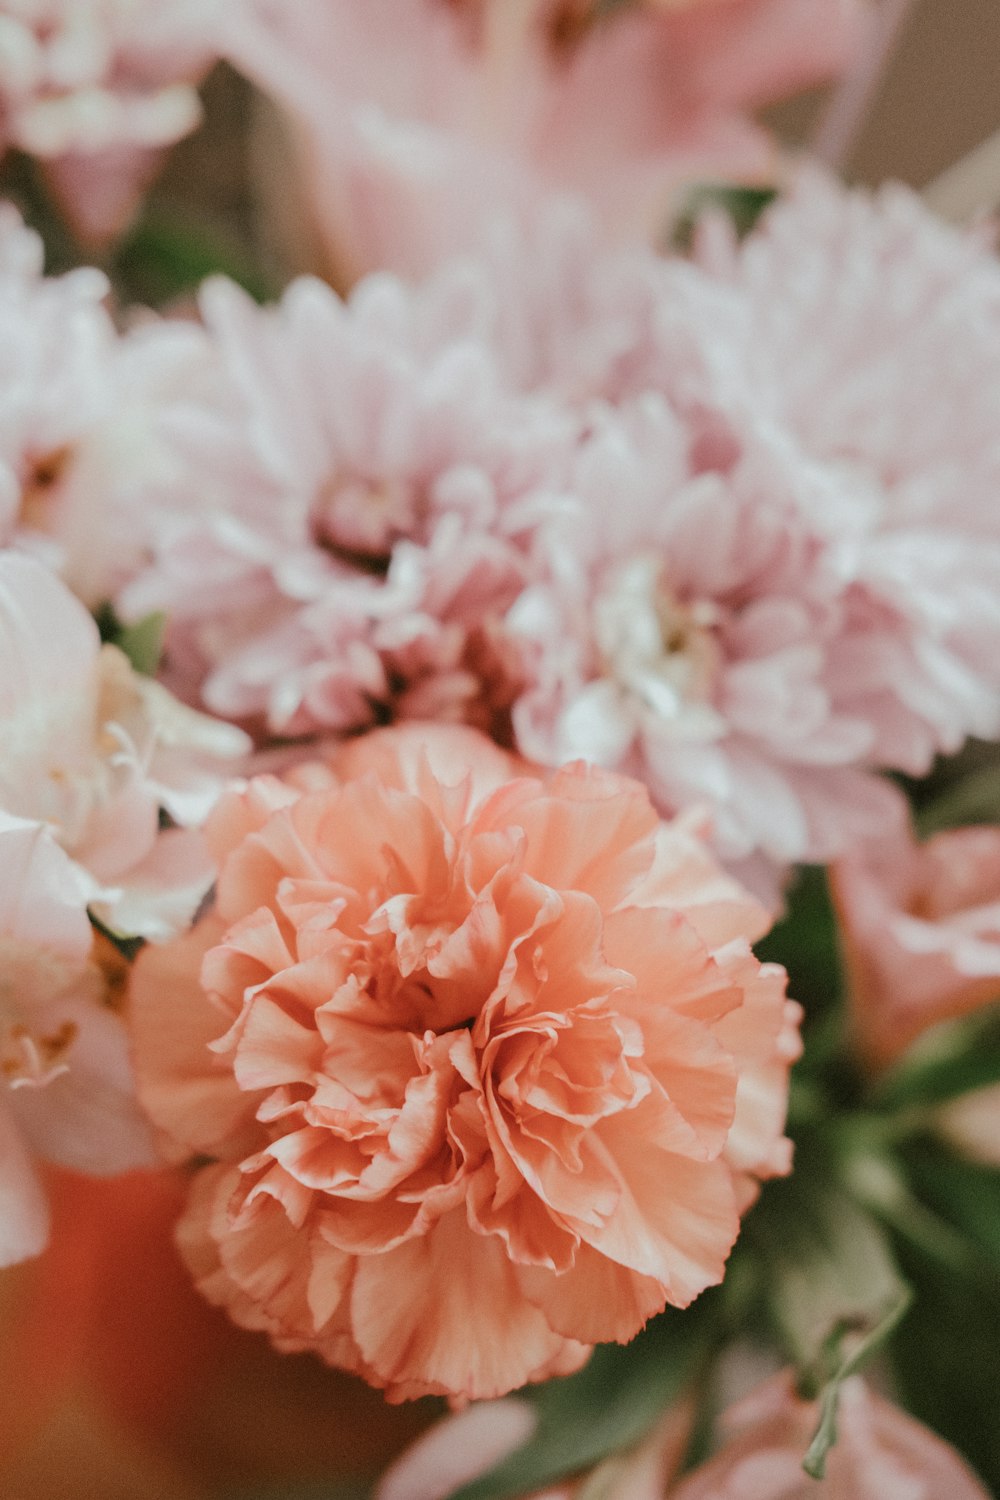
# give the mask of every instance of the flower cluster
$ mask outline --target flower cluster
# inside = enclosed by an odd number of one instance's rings
[[[706,225],[699,262],[664,261],[645,251],[606,252],[576,215],[555,211],[523,250],[498,235],[488,256],[453,263],[416,290],[381,275],[362,282],[347,304],[312,280],[294,284],[278,311],[258,310],[230,286],[209,286],[202,301],[216,365],[211,402],[180,402],[172,417],[180,453],[165,522],[149,538],[154,560],[120,595],[123,613],[169,612],[179,686],[200,687],[205,706],[281,734],[359,729],[388,717],[457,718],[488,728],[527,756],[551,765],[578,755],[643,779],[664,813],[709,805],[721,854],[771,882],[792,861],[827,861],[894,815],[895,797],[874,772],[886,768],[924,775],[934,755],[1000,727],[998,449],[991,416],[1000,390],[1000,275],[985,245],[937,225],[902,189],[871,199],[810,178],[738,248]],[[945,416],[927,383],[942,366],[956,370],[957,412]],[[185,520],[183,495],[197,485],[206,503]],[[898,289],[890,304],[881,293],[887,275]],[[864,358],[877,335],[879,361]]]
[[[816,140],[841,132],[907,7],[860,0],[0,0],[0,164],[23,209],[0,205],[0,1269],[36,1258],[49,1330],[77,1291],[74,1391],[123,1401],[121,1369],[152,1369],[130,1409],[166,1428],[239,1365],[244,1390],[281,1358],[342,1415],[435,1396],[458,1408],[383,1476],[380,1500],[442,1500],[471,1483],[492,1496],[804,1496],[818,1474],[826,1495],[985,1494],[954,1450],[923,1426],[947,1373],[961,1394],[941,1407],[940,1432],[995,1478],[996,1386],[942,1360],[942,1305],[981,1364],[997,1341],[1000,864],[995,767],[1000,715],[1000,271],[990,233],[940,223],[908,188],[845,189],[822,164],[788,158],[757,107],[848,70]],[[238,105],[186,158],[220,149],[236,224],[125,227],[164,148],[194,126],[197,82],[219,58],[242,73],[206,93]],[[682,1472],[730,1394],[747,1393],[712,1456]],[[441,1410],[417,1400],[395,1426],[395,1452]],[[857,1376],[876,1349],[897,1408]],[[165,295],[134,307],[143,262]]]

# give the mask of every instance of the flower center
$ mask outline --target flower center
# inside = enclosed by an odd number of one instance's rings
[[[53,501],[58,495],[72,457],[72,451],[69,446],[64,446],[29,460],[23,481],[20,512],[22,523],[35,530],[45,531],[51,523],[50,514]]]
[[[311,531],[314,542],[347,566],[366,572],[381,575],[387,571],[393,545],[400,537],[413,534],[418,527],[422,508],[418,488],[407,478],[369,479],[361,476],[336,474],[319,491],[311,514]]]
[[[663,582],[661,562],[653,555],[641,555],[628,560],[615,571],[609,585],[596,601],[594,612],[595,636],[605,672],[619,684],[641,711],[698,738],[713,738],[721,732],[722,720],[710,704],[721,660],[716,628],[720,619],[717,605],[707,600],[683,604]]]

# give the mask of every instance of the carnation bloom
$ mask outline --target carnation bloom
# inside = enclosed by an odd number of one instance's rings
[[[1000,383],[1000,267],[984,236],[956,232],[933,217],[910,191],[892,185],[873,196],[846,191],[827,178],[805,175],[796,192],[769,212],[743,246],[712,258],[720,292],[729,286],[736,294],[728,370],[721,359],[690,394],[719,422],[726,411],[736,441],[745,421],[787,455],[800,476],[796,497],[809,531],[823,539],[832,572],[841,579],[843,620],[830,655],[831,689],[838,707],[868,722],[874,735],[866,760],[919,776],[927,773],[936,753],[956,751],[970,732],[988,738],[1000,732],[1000,685],[995,644],[1000,626],[1000,524],[994,499],[1000,478],[1000,449],[994,416]]]
[[[859,844],[832,868],[832,886],[848,973],[854,1027],[860,1046],[871,1062],[881,1067],[897,1059],[926,1029],[1000,999],[1000,829],[990,826],[950,829],[918,844],[901,807],[894,834]]]
[[[538,485],[549,450],[561,443],[566,419],[542,419],[531,404],[503,387],[489,345],[476,337],[466,312],[465,277],[458,272],[416,294],[390,278],[371,278],[346,304],[317,280],[297,280],[276,309],[261,310],[231,284],[216,280],[203,292],[202,307],[216,360],[214,385],[172,404],[168,420],[177,473],[163,486],[147,529],[153,564],[121,594],[118,607],[128,616],[168,611],[168,680],[199,688],[208,709],[283,733],[358,729],[385,715],[464,719],[490,726],[512,697],[500,634],[501,619],[523,586]]]
[[[797,1008],[784,998],[784,971],[755,961],[748,944],[767,927],[767,916],[718,867],[690,827],[661,825],[639,784],[576,764],[542,779],[468,729],[417,725],[372,733],[341,746],[328,766],[298,769],[294,784],[263,776],[221,800],[208,826],[219,869],[215,910],[181,941],[142,953],[133,980],[135,1046],[142,1101],[173,1153],[215,1158],[198,1172],[179,1238],[199,1286],[243,1325],[266,1329],[281,1348],[310,1348],[401,1398],[429,1393],[486,1398],[579,1366],[595,1341],[626,1340],[667,1303],[682,1306],[719,1279],[758,1179],[789,1170],[791,1148],[782,1135],[788,1066],[795,1054]]]
[[[129,575],[141,558],[145,532],[144,505],[171,471],[170,448],[158,432],[178,388],[194,389],[205,358],[201,331],[188,324],[151,321],[120,336],[105,305],[109,285],[101,272],[83,267],[57,279],[42,277],[44,249],[39,237],[24,227],[13,208],[2,206],[0,216],[0,544],[31,552],[57,571],[90,607],[102,603]]]
[[[770,137],[750,119],[750,109],[842,70],[863,38],[864,5],[858,0],[716,0],[680,7],[618,5],[613,15],[598,17],[596,5],[550,0],[335,0],[308,6],[291,0],[256,0],[230,13],[230,58],[287,109],[300,135],[313,214],[340,278],[349,282],[376,267],[421,274],[477,240],[497,212],[533,213],[555,188],[585,194],[608,227],[622,235],[658,240],[672,194],[685,183],[704,178],[759,178],[773,172],[775,152]]]
[[[213,878],[204,843],[194,829],[206,814],[223,782],[225,763],[243,755],[249,744],[240,730],[210,720],[178,704],[160,685],[135,673],[125,656],[113,646],[102,647],[94,621],[58,579],[35,561],[10,551],[0,554],[0,718],[5,726],[0,751],[0,810],[47,826],[89,882],[88,902],[105,922],[124,933],[160,938],[186,925]],[[160,828],[161,808],[178,827]]]
[[[729,860],[746,860],[761,850],[772,862],[827,858],[884,816],[892,794],[860,770],[873,736],[866,719],[838,707],[830,679],[829,652],[836,637],[840,591],[821,541],[804,526],[796,509],[797,471],[766,463],[751,448],[721,464],[692,450],[693,433],[661,395],[651,392],[630,404],[592,413],[592,431],[581,447],[570,484],[577,505],[543,537],[548,557],[509,615],[507,626],[521,645],[522,688],[512,711],[517,744],[524,752],[549,762],[580,755],[641,778],[663,810],[711,805],[715,843]]]
[[[201,115],[194,84],[217,55],[215,30],[224,0],[4,0],[0,7],[0,147],[14,146],[47,162],[50,181],[79,233],[100,242],[123,229],[163,149],[193,129]]]
[[[818,1420],[818,1405],[797,1398],[790,1375],[778,1375],[729,1411],[724,1421],[732,1435],[717,1455],[696,1469],[670,1492],[670,1500],[831,1500],[924,1500],[947,1495],[953,1500],[987,1500],[987,1493],[955,1450],[899,1408],[872,1393],[858,1376],[842,1385],[838,1413],[838,1440],[828,1455],[825,1478],[818,1482],[803,1471],[802,1462]]]
[[[1000,466],[994,413],[1000,388],[1000,272],[983,242],[941,226],[902,188],[870,198],[809,176],[742,243],[705,232],[696,264],[603,254],[577,230],[563,228],[539,266],[519,273],[526,292],[497,313],[498,342],[515,377],[549,385],[585,413],[583,437],[565,488],[574,498],[564,525],[545,531],[530,589],[509,618],[524,643],[523,688],[512,717],[521,751],[544,761],[579,754],[642,777],[665,812],[705,801],[714,808],[719,848],[732,860],[762,853],[772,862],[828,859],[892,816],[893,799],[872,773],[886,767],[924,775],[935,753],[955,751],[970,732],[988,737],[1000,728],[1000,533],[995,502]],[[517,267],[509,247],[499,264]]]

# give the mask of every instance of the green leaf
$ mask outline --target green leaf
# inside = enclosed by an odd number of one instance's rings
[[[932,1207],[933,1211],[970,1241],[980,1254],[984,1266],[991,1265],[994,1277],[1000,1269],[1000,1170],[963,1159],[941,1148],[928,1144],[910,1151],[907,1158],[907,1169],[915,1193]]]
[[[836,1007],[844,989],[836,920],[824,869],[813,866],[800,869],[788,893],[785,914],[768,935],[754,946],[759,960],[782,964],[789,973],[789,994],[806,1005],[810,1018],[815,1018]]]
[[[888,1344],[893,1382],[905,1407],[960,1451],[994,1494],[1000,1494],[1000,1382],[997,1378],[997,1361],[1000,1348],[1000,1279],[994,1274],[975,1289],[910,1244],[901,1241],[896,1248],[906,1275],[916,1291],[912,1308]]]
[[[708,1296],[683,1313],[672,1309],[652,1321],[628,1346],[600,1345],[584,1369],[575,1375],[522,1390],[518,1395],[535,1406],[538,1426],[527,1443],[479,1478],[455,1493],[451,1500],[498,1500],[502,1497],[525,1494],[595,1465],[608,1456],[637,1444],[695,1377],[712,1342],[714,1300]]]
[[[942,830],[973,824],[994,823],[1000,821],[1000,780],[996,765],[992,764],[970,772],[947,786],[937,795],[916,811],[916,822],[919,834],[923,839]]]
[[[939,1105],[968,1092],[1000,1081],[1000,1016],[994,1011],[986,1011],[935,1028],[913,1046],[897,1066],[887,1074],[873,1095],[873,1101],[882,1111],[893,1111]]]
[[[191,293],[210,275],[222,274],[239,284],[257,301],[271,300],[276,291],[266,274],[248,258],[245,248],[221,228],[179,214],[167,218],[161,209],[159,213],[148,211],[117,249],[111,269],[112,278],[126,298],[158,307]]]
[[[164,631],[167,617],[164,612],[153,612],[132,625],[121,627],[112,642],[127,656],[136,672],[148,676],[155,675],[162,653]]]
[[[673,234],[675,245],[682,249],[688,248],[700,217],[709,209],[720,209],[731,219],[738,237],[743,238],[752,230],[760,217],[775,199],[777,193],[771,188],[759,188],[727,183],[701,183],[691,189],[676,222]]]
[[[911,1294],[898,1269],[889,1240],[876,1219],[838,1185],[829,1164],[816,1153],[803,1152],[795,1177],[768,1190],[747,1228],[766,1253],[770,1315],[781,1342],[798,1367],[803,1395],[821,1400],[820,1422],[803,1464],[812,1477],[822,1477],[827,1453],[836,1436],[836,1414],[840,1384],[865,1364],[906,1313]]]

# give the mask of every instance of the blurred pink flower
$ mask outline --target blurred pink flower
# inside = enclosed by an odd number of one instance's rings
[[[702,0],[698,5],[619,6],[615,14],[596,18],[596,7],[567,0],[326,0],[309,6],[291,0],[256,0],[231,12],[230,57],[287,110],[298,131],[312,211],[340,279],[348,283],[375,267],[421,275],[455,252],[477,243],[494,216],[532,214],[558,188],[586,195],[606,227],[618,235],[659,240],[673,195],[697,178],[766,179],[774,170],[775,145],[750,116],[752,108],[843,70],[864,38],[864,0]]]
[[[59,278],[42,276],[43,244],[7,204],[0,207],[0,544],[33,553],[54,569],[89,606],[97,606],[125,581],[143,556],[147,505],[171,468],[170,446],[157,432],[176,390],[183,388],[190,398],[205,357],[203,335],[194,325],[150,319],[120,336],[106,306],[108,283],[99,271],[83,267]]]
[[[201,117],[195,84],[219,54],[216,30],[227,0],[22,0],[2,0],[0,7],[0,150],[14,146],[45,161],[51,185],[80,238],[99,243],[119,233],[126,225],[158,163],[162,149],[193,129]]]
[[[296,281],[277,309],[259,310],[231,284],[215,281],[204,290],[202,306],[217,358],[215,391],[172,404],[168,420],[177,472],[147,512],[152,566],[124,591],[118,604],[127,617],[162,608],[169,613],[168,679],[186,692],[199,688],[208,709],[283,733],[365,728],[383,716],[461,718],[497,729],[512,695],[500,632],[502,617],[522,589],[546,456],[572,424],[503,389],[489,346],[468,327],[466,279],[458,269],[417,294],[387,277],[369,279],[346,304],[317,280]]]
[[[914,839],[902,807],[893,833],[858,845],[832,867],[831,878],[849,980],[854,1028],[863,1052],[878,1066],[892,1062],[928,1028],[1000,999],[1000,827],[965,827],[940,833],[921,844]]]
[[[5,727],[0,745],[0,806],[7,814],[44,824],[90,881],[89,905],[113,930],[161,939],[188,923],[212,880],[212,864],[195,826],[203,821],[226,777],[226,765],[247,751],[246,737],[232,726],[216,723],[177,703],[160,685],[138,675],[115,646],[101,647],[95,622],[58,579],[37,562],[10,551],[0,553],[0,719]],[[178,826],[160,829],[161,807]]]
[[[140,954],[133,981],[135,1050],[141,1101],[176,1153],[216,1158],[196,1178],[180,1241],[200,1288],[243,1325],[267,1330],[281,1348],[310,1348],[402,1399],[427,1393],[484,1398],[578,1367],[595,1341],[628,1339],[664,1304],[684,1305],[719,1279],[758,1179],[789,1171],[791,1146],[782,1134],[788,1069],[797,1049],[798,1008],[784,997],[784,970],[755,961],[750,947],[769,919],[717,865],[688,826],[660,824],[639,784],[576,764],[542,779],[468,728],[416,724],[361,735],[291,783],[263,777],[219,802],[208,831],[220,864],[216,909],[184,939]]]
[[[2,1267],[39,1253],[47,1243],[49,1218],[44,1191],[31,1161],[34,1156],[76,1170],[99,1174],[120,1172],[155,1161],[150,1133],[135,1103],[125,1028],[117,1010],[122,987],[109,943],[92,933],[86,905],[100,890],[59,846],[48,826],[0,811],[0,1259]]]
[[[955,1450],[899,1408],[872,1393],[858,1376],[842,1385],[838,1417],[838,1441],[828,1455],[824,1480],[809,1478],[801,1466],[818,1419],[818,1405],[797,1398],[790,1375],[781,1375],[765,1384],[727,1413],[724,1423],[732,1434],[719,1453],[695,1470],[669,1493],[670,1500],[813,1500],[911,1500],[949,1496],[949,1500],[988,1500],[988,1494]]]

